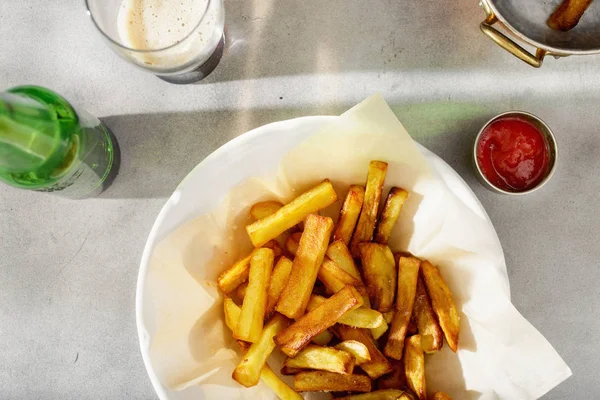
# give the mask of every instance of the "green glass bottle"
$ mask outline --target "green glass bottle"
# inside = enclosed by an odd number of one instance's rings
[[[0,94],[0,180],[14,187],[45,192],[52,192],[68,198],[82,198],[95,196],[108,187],[118,172],[119,160],[119,150],[115,137],[100,121],[83,110],[75,110],[64,98],[45,88],[34,86],[19,86]]]

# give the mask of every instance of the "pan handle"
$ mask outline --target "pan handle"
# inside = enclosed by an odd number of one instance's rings
[[[493,40],[497,44],[510,53],[533,67],[538,68],[542,65],[543,60],[547,52],[543,49],[537,48],[536,55],[532,54],[492,26],[494,24],[498,21],[495,15],[487,3],[483,0],[482,5],[488,16],[485,21],[480,24],[480,28],[482,32]]]

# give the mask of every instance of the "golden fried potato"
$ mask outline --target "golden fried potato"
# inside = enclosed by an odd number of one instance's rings
[[[265,314],[265,320],[269,317],[274,310],[276,304],[288,280],[293,265],[292,261],[282,255],[273,269],[267,293],[267,302]]]
[[[362,364],[371,360],[369,351],[367,347],[363,344],[355,340],[346,340],[348,341],[343,341],[334,346],[334,348],[344,351],[354,356],[355,361],[356,365]]]
[[[296,368],[288,367],[284,365],[281,369],[280,371],[281,375],[287,376],[291,375],[295,375],[301,372],[303,372],[307,370],[303,368]]]
[[[241,311],[241,309],[231,298],[227,297],[224,300],[224,308],[225,322],[227,327],[233,332],[235,331],[239,318]]]
[[[367,290],[373,308],[381,312],[387,312],[393,309],[396,289],[396,267],[393,254],[387,245],[375,243],[361,243],[359,247],[362,264],[363,272],[367,286]]]
[[[362,282],[362,277],[359,271],[347,246],[342,240],[337,240],[330,244],[326,253],[327,256],[346,272],[353,276],[355,278]]]
[[[303,315],[310,298],[317,276],[320,267],[323,261],[328,245],[331,232],[333,228],[333,223],[330,218],[312,214],[305,219],[305,229],[300,240],[298,251],[293,263],[292,270],[289,276],[288,281],[281,294],[275,309],[282,314],[293,319],[297,319]]]
[[[383,209],[375,232],[374,241],[383,244],[387,244],[394,226],[400,214],[402,207],[408,196],[408,192],[400,188],[392,187],[389,193]]]
[[[355,340],[366,346],[369,351],[371,361],[361,364],[360,367],[371,379],[376,379],[387,373],[392,372],[392,366],[386,357],[378,349],[369,330],[358,328],[353,328],[345,325],[337,324],[333,329],[339,338],[344,341],[351,340]]]
[[[341,374],[351,374],[354,368],[355,362],[355,358],[348,352],[330,347],[326,347],[309,344],[293,358],[286,358],[283,365],[290,368],[296,368],[318,370],[333,372]]]
[[[329,330],[325,330],[316,336],[312,339],[312,343],[317,344],[315,345],[326,346],[333,339],[333,335]]]
[[[303,232],[295,232],[288,237],[285,243],[285,247],[288,252],[293,256],[295,257],[297,253],[301,236]]]
[[[270,249],[260,248],[254,250],[251,256],[248,287],[247,288],[245,297],[241,308],[241,312],[236,329],[233,338],[253,343],[259,339],[262,331],[267,299],[267,290],[269,283],[274,260],[274,252]]]
[[[359,253],[358,244],[364,242],[369,242],[373,237],[383,187],[387,171],[388,164],[381,161],[371,161],[369,167],[364,202],[355,231],[350,243],[350,250],[354,257],[358,257]]]
[[[420,335],[417,334],[406,339],[404,354],[404,361],[406,378],[409,388],[418,396],[419,400],[427,400],[426,391],[424,354],[421,347],[421,340]]]
[[[379,326],[373,328],[369,328],[370,331],[374,339],[377,340],[381,337],[387,332],[389,328],[388,324],[385,320],[385,317],[384,320]]]
[[[269,365],[265,363],[262,370],[261,369],[260,379],[271,388],[276,395],[281,399],[286,400],[303,400],[303,397],[284,382],[273,372]]]
[[[259,202],[254,204],[250,209],[249,213],[252,218],[256,221],[264,218],[269,216],[273,214],[283,206],[283,204],[277,201],[265,201]]]
[[[366,328],[377,328],[384,324],[385,324],[382,314],[374,310],[364,307],[359,307],[344,314],[338,321],[338,323],[355,327]],[[315,309],[326,301],[326,298],[313,294],[307,307],[307,311],[309,312]]]
[[[411,319],[415,297],[420,265],[421,263],[419,259],[412,257],[400,257],[398,264],[398,282],[395,311],[387,342],[383,353],[388,357],[398,360],[402,359],[404,342],[406,336],[407,328]]]
[[[302,194],[272,214],[247,226],[246,229],[254,246],[259,247],[305,219],[310,214],[315,213],[324,208],[332,204],[337,200],[337,196],[330,181],[326,180],[308,191]]]
[[[274,257],[276,258],[282,255],[283,254],[283,250],[280,245],[276,240],[270,240],[261,247],[266,248],[272,249],[274,253]]]
[[[593,0],[564,0],[549,18],[547,24],[553,29],[561,31],[567,31],[573,29],[579,22],[579,21]]]
[[[248,280],[250,265],[250,261],[251,255],[245,257],[237,262],[235,264],[220,275],[217,281],[219,288],[226,294],[233,292],[237,287],[243,283]]]
[[[307,392],[334,391],[369,392],[371,389],[371,381],[368,377],[363,375],[341,374],[323,371],[305,371],[297,374],[294,378],[294,388],[296,391]]]
[[[328,299],[321,305],[315,309],[304,315],[289,327],[277,335],[274,340],[283,353],[292,358],[313,339],[317,335],[333,325],[347,312],[361,306],[363,301],[359,292],[353,286],[347,286]]]
[[[383,390],[378,390],[368,393],[352,395],[336,399],[338,400],[414,400],[413,396],[409,393],[405,391],[396,389],[385,389]]]
[[[459,334],[459,316],[451,292],[440,273],[439,269],[427,261],[423,261],[421,268],[426,288],[432,302],[432,306],[450,349],[455,352],[457,351]]]
[[[277,333],[286,328],[289,324],[288,319],[278,314],[276,314],[265,326],[260,335],[259,339],[252,344],[248,350],[240,363],[233,372],[232,376],[234,380],[247,387],[254,386],[258,383],[263,367],[266,363],[267,359],[275,347],[273,338]]]
[[[378,389],[404,389],[408,388],[405,372],[404,364],[402,360],[389,359],[393,367],[393,371],[379,378],[376,383]]]
[[[413,313],[414,321],[415,319],[421,338],[421,345],[424,352],[430,354],[440,350],[443,344],[443,333],[441,328],[438,323],[434,312],[421,275],[421,273],[418,279],[414,306]]]
[[[364,199],[365,191],[364,187],[357,185],[352,185],[349,189],[348,193],[342,206],[333,238],[334,241],[342,241],[345,245],[349,244],[362,208]]]
[[[248,285],[248,282],[244,282],[236,288],[235,292],[236,294],[239,298],[242,301],[245,296]]]

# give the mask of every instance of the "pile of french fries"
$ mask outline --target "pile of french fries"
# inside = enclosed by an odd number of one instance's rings
[[[337,223],[317,213],[337,201],[338,197],[330,182],[325,180],[285,205],[272,201],[257,203],[249,210],[254,222],[245,228],[255,249],[224,272],[218,279],[218,285],[225,295],[224,306],[225,321],[244,354],[243,359],[233,372],[232,378],[247,388],[256,385],[262,380],[282,399],[303,399],[299,392],[327,391],[345,399],[366,400],[384,399],[427,400],[424,355],[441,350],[444,337],[452,351],[458,350],[459,318],[450,290],[435,266],[408,253],[394,252],[387,245],[408,193],[397,187],[391,189],[380,212],[380,202],[388,165],[381,161],[370,161],[365,187],[352,184],[343,203]],[[280,373],[293,376],[293,389],[280,379],[266,362],[276,348],[287,356]],[[448,395],[437,391],[429,398],[438,400],[451,399]]]

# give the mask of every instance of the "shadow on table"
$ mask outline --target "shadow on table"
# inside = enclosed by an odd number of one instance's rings
[[[123,115],[106,117],[101,119],[117,138],[121,149],[121,164],[119,173],[111,187],[101,194],[100,198],[165,198],[170,196],[179,183],[197,164],[223,144],[247,131],[268,123],[308,115],[338,115],[353,105],[348,104],[324,109],[315,107],[275,109],[231,110],[200,112]],[[414,138],[444,159],[470,183],[475,182],[470,165],[473,138],[481,126],[494,113],[485,107],[472,104],[443,104],[392,105],[393,110]],[[440,141],[440,136],[448,138]]]
[[[405,2],[382,0],[367,2],[340,0],[325,1],[317,0],[300,1],[294,0],[226,1],[226,51],[219,67],[203,83],[276,76],[357,71],[382,71],[421,69],[436,69],[474,67],[486,62],[495,50],[493,43],[483,37],[478,28],[484,14],[474,1],[465,0],[445,3],[442,7],[438,2]]]

